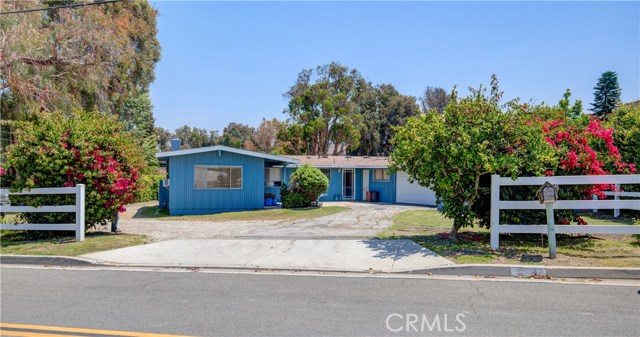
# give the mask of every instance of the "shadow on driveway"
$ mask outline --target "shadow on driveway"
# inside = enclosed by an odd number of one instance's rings
[[[370,250],[376,253],[374,256],[378,258],[389,258],[396,260],[411,256],[434,257],[439,257],[436,253],[426,249],[413,241],[407,240],[390,240],[369,239],[365,240],[362,240]]]

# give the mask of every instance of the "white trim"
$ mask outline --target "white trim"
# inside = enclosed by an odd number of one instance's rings
[[[548,225],[500,225],[499,220],[499,211],[506,209],[546,209],[545,205],[535,201],[506,201],[500,200],[500,186],[542,185],[547,181],[553,184],[566,185],[615,184],[617,189],[622,184],[640,184],[640,175],[611,175],[589,176],[561,176],[539,177],[520,177],[514,180],[510,178],[492,174],[491,180],[490,246],[493,251],[499,249],[499,234],[504,233],[548,233]],[[593,209],[614,209],[616,216],[620,209],[640,210],[640,203],[636,200],[619,200],[619,196],[625,192],[609,192],[604,193],[615,196],[615,200],[559,200],[554,203],[552,209]],[[601,225],[589,225],[585,226],[573,225],[558,225],[553,227],[556,233],[612,234],[640,234],[640,226],[630,225],[615,226]],[[637,196],[630,192],[626,196]]]
[[[0,230],[36,230],[75,231],[77,242],[85,240],[85,184],[79,184],[74,187],[50,188],[40,188],[19,192],[12,192],[6,189],[0,190],[0,194],[5,195],[34,195],[57,194],[75,194],[75,205],[51,206],[41,206],[37,207],[29,206],[20,206],[0,205],[0,212],[13,213],[38,212],[64,212],[75,213],[76,217],[76,222],[72,224],[0,224]]]
[[[175,151],[161,152],[156,154],[156,158],[167,158],[175,156],[186,155],[210,152],[217,151],[222,151],[261,158],[271,160],[295,164],[301,163],[296,159],[285,157],[272,155],[251,151],[240,149],[219,145],[215,146],[199,148],[182,150]]]
[[[357,186],[356,179],[356,173],[355,169],[343,169],[342,172],[342,198],[344,199],[351,200],[355,200],[356,196],[356,190]],[[352,194],[354,194],[350,197],[346,197],[344,191],[345,193],[345,173],[348,171],[352,172],[352,180],[353,184],[352,189]]]
[[[363,181],[362,188],[362,200],[365,201],[366,201],[366,193],[369,189],[370,184],[369,179],[370,170],[368,169],[363,169],[362,172]]]

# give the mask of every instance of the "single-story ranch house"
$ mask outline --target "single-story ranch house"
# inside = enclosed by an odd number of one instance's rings
[[[283,183],[288,183],[291,173],[299,166],[305,163],[318,168],[329,178],[329,188],[320,201],[352,200],[357,201],[377,201],[387,203],[402,203],[435,206],[436,200],[434,192],[415,183],[410,183],[408,175],[403,172],[391,173],[388,168],[388,160],[384,157],[328,156],[277,156],[223,146],[218,146],[181,150],[179,140],[172,140],[172,151],[159,153],[156,156],[167,171],[167,179],[161,184],[159,194],[160,207],[168,209],[171,215],[202,214],[227,211],[260,209],[265,207],[265,194],[274,194],[279,201],[279,190]]]

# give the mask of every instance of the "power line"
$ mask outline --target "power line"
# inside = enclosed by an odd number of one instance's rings
[[[101,4],[120,2],[124,0],[107,0],[103,1],[89,2],[86,3],[57,6],[30,9],[11,11],[4,12],[0,12],[0,15],[11,14],[16,14],[32,12],[41,11],[51,10],[56,9],[71,8],[88,6],[93,5],[103,5]]]

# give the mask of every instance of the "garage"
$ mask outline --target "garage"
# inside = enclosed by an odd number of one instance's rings
[[[427,188],[420,186],[417,182],[409,183],[409,175],[404,172],[397,172],[396,199],[397,203],[415,204],[432,206],[436,206],[436,197],[435,192]]]

